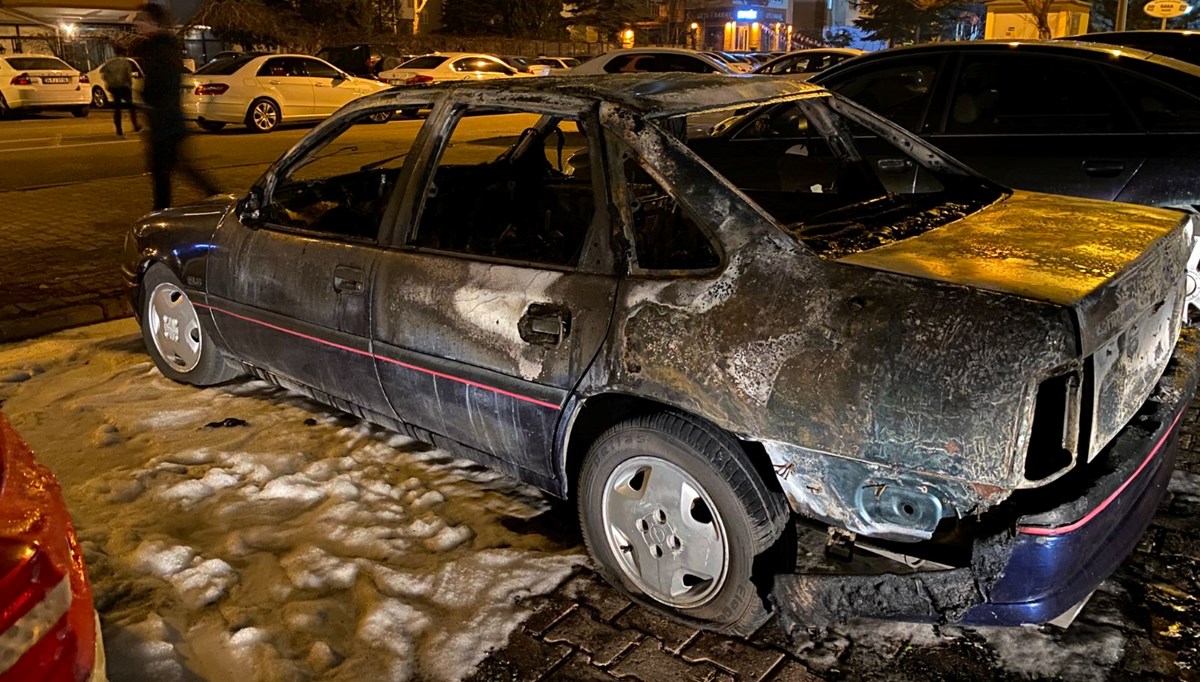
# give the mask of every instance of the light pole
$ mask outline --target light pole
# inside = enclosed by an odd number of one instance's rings
[[[1117,0],[1117,11],[1115,21],[1115,31],[1120,32],[1126,29],[1129,0]]]

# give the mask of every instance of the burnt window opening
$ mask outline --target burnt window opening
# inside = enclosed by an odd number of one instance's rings
[[[636,258],[639,268],[650,270],[705,270],[717,267],[720,263],[720,257],[701,227],[661,184],[650,175],[639,162],[632,158],[626,158],[623,165],[624,177],[629,198]]]
[[[1025,461],[1024,474],[1026,480],[1033,482],[1043,481],[1071,467],[1075,462],[1079,447],[1081,387],[1080,377],[1076,372],[1050,378],[1040,384],[1037,392],[1034,413]]]

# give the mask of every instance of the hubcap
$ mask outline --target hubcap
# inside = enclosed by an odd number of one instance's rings
[[[178,372],[186,373],[194,369],[200,359],[203,339],[198,317],[186,294],[173,283],[161,283],[151,293],[147,311],[147,319],[154,344],[160,356]]]
[[[274,106],[266,102],[261,102],[255,106],[252,115],[255,126],[262,130],[269,130],[275,126],[277,122],[278,116]]]
[[[625,575],[650,597],[673,607],[695,607],[711,601],[726,580],[729,553],[728,538],[721,518],[709,495],[689,473],[668,461],[654,456],[639,456],[621,463],[609,476],[604,487],[602,503],[604,529],[608,543]]]

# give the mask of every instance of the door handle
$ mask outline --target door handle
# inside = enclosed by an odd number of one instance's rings
[[[906,159],[896,158],[885,158],[877,160],[876,165],[880,173],[887,174],[901,174],[905,172],[912,166],[912,162]]]
[[[1090,176],[1107,178],[1116,176],[1125,170],[1125,163],[1113,160],[1088,160],[1083,162],[1083,168],[1085,173]]]
[[[534,303],[529,305],[519,322],[518,329],[521,338],[529,344],[554,346],[559,344],[569,335],[571,318],[570,310],[550,304],[542,303]]]
[[[364,283],[363,272],[360,268],[340,265],[334,268],[333,283],[335,291],[355,295],[361,295],[364,290]]]

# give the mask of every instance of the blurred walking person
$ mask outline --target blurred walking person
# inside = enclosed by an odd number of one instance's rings
[[[100,72],[105,87],[111,96],[116,134],[120,136],[124,135],[122,125],[122,109],[128,110],[131,124],[135,132],[140,131],[136,110],[133,100],[133,71],[132,66],[123,49],[119,49],[116,57],[111,59],[102,66]]]
[[[207,175],[196,167],[183,148],[187,132],[181,106],[182,69],[181,46],[171,27],[170,16],[164,7],[156,3],[148,3],[143,8],[139,28],[145,35],[138,51],[140,64],[144,75],[143,99],[146,106],[146,117],[149,127],[149,153],[152,178],[155,210],[171,206],[171,176],[176,169],[207,195],[218,194],[219,190]]]

